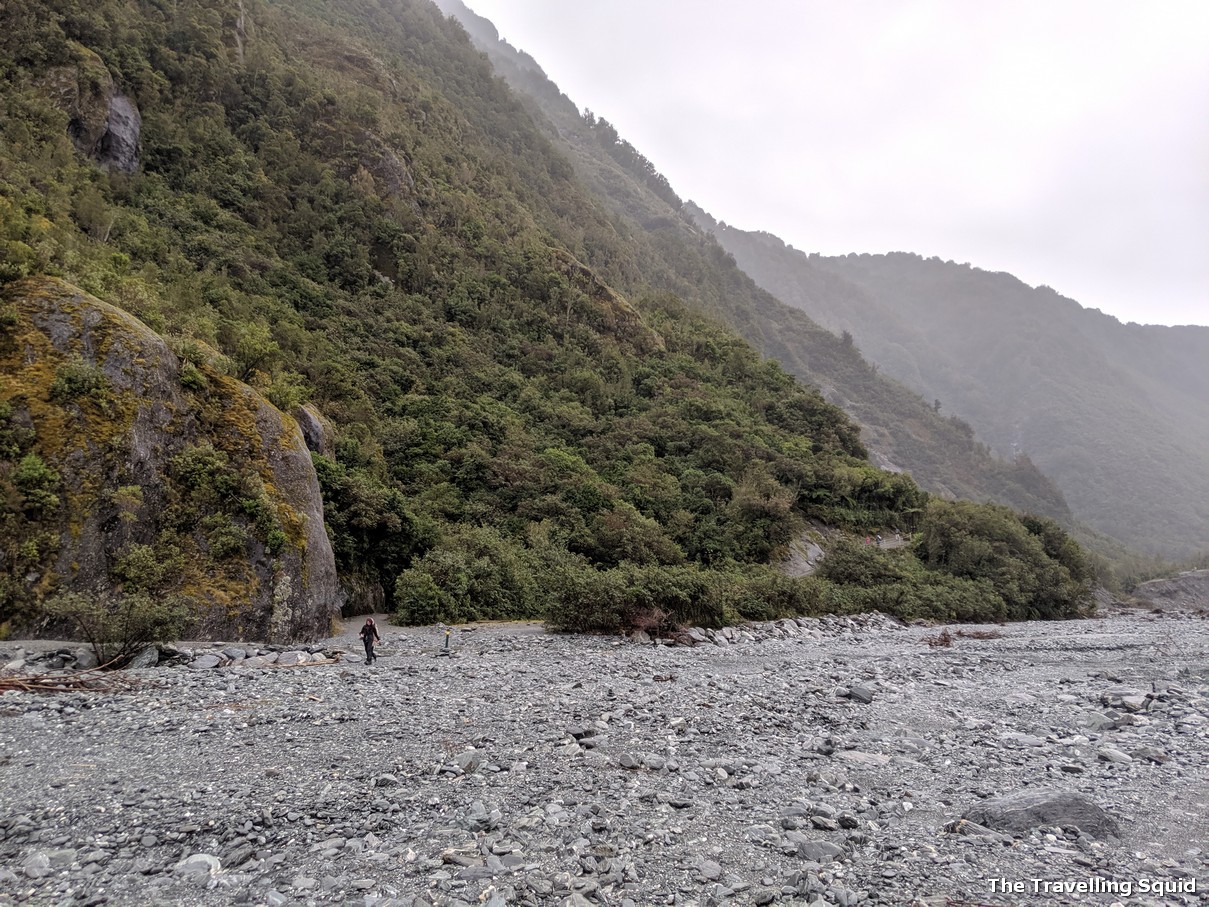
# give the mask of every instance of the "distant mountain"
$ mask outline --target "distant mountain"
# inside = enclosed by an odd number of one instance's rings
[[[685,205],[654,165],[604,120],[578,108],[546,75],[533,58],[502,40],[495,26],[457,0],[436,0],[439,7],[460,22],[500,75],[528,100],[535,117],[574,163],[578,177],[612,208],[615,228],[647,251],[640,279],[673,293],[729,324],[762,352],[778,360],[793,375],[820,388],[827,400],[841,407],[862,426],[862,438],[875,462],[884,468],[908,471],[926,489],[947,497],[999,502],[1069,522],[1070,510],[1055,485],[1024,455],[993,456],[967,423],[935,412],[930,400],[878,371],[854,346],[757,285],[692,217],[693,205]],[[610,266],[605,271],[618,289],[630,289],[639,276]]]
[[[1026,453],[1061,489],[1076,518],[1138,551],[1183,559],[1209,548],[1209,328],[1129,325],[1063,297],[1047,287],[1032,288],[1010,275],[904,253],[826,257],[802,253],[767,233],[747,232],[716,222],[697,211],[697,222],[710,231],[760,285],[835,332],[847,332],[864,354],[882,370],[969,423],[1002,456]]]

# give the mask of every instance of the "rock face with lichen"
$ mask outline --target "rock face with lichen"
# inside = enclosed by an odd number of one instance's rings
[[[201,637],[295,640],[325,636],[340,605],[333,554],[325,530],[318,482],[299,426],[256,392],[206,361],[183,361],[161,337],[131,315],[56,279],[38,278],[9,285],[0,307],[0,620],[26,632],[44,625],[39,603],[59,592],[104,592],[116,601],[133,592],[184,597],[196,619],[191,632]]]
[[[129,174],[137,168],[140,156],[141,115],[135,103],[118,89],[104,63],[96,53],[75,42],[69,42],[73,62],[48,69],[41,79],[42,88],[48,92],[55,104],[69,116],[68,132],[77,150],[108,168]]]

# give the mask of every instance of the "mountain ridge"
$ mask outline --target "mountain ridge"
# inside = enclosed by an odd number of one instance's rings
[[[761,284],[835,330],[849,332],[873,361],[913,389],[961,415],[1001,454],[1024,450],[1060,484],[1078,518],[1139,551],[1187,558],[1204,550],[1209,533],[1209,511],[1198,503],[1209,490],[1209,407],[1209,327],[1138,325],[1083,307],[1046,286],[1034,288],[1013,276],[908,253],[831,257],[805,254],[767,233],[740,231],[696,214]]]

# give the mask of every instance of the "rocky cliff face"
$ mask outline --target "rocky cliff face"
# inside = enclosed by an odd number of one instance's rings
[[[77,150],[106,167],[129,174],[137,168],[140,156],[141,115],[133,101],[118,90],[106,66],[97,54],[79,44],[72,44],[73,59],[71,63],[49,69],[40,81],[59,107],[70,116],[68,132]]]
[[[0,619],[26,629],[39,626],[41,600],[60,591],[181,595],[191,602],[196,615],[194,634],[229,638],[310,639],[325,635],[340,607],[334,560],[325,531],[319,485],[298,424],[248,387],[202,362],[183,361],[160,336],[129,314],[60,281],[41,277],[9,286],[0,313],[0,506],[8,538],[0,541]]]

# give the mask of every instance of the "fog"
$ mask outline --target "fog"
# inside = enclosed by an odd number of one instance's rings
[[[1209,324],[1209,4],[1201,2],[1111,3],[1064,0],[990,5],[953,1],[908,3],[765,0],[740,5],[709,0],[610,0],[606,3],[574,3],[563,0],[469,0],[468,5],[494,23],[505,40],[530,53],[574,102],[607,119],[667,177],[676,191],[737,228],[772,232],[799,249],[824,253],[908,251],[1011,273],[1131,322]]]

